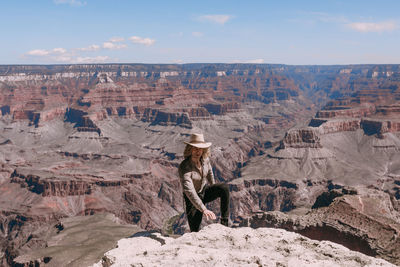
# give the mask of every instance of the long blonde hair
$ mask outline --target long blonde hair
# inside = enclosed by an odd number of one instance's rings
[[[185,159],[191,156],[192,152],[192,150],[193,146],[192,146],[188,144],[187,144],[184,150],[183,154]],[[202,158],[205,159],[209,157],[210,157],[210,148],[203,148],[203,151]]]

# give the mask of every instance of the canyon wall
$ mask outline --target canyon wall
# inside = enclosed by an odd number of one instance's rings
[[[90,64],[85,65],[27,66],[0,66],[0,231],[1,241],[0,248],[1,265],[12,265],[17,256],[48,245],[40,236],[62,218],[110,212],[126,223],[136,224],[146,230],[171,228],[180,233],[187,231],[180,185],[176,169],[182,158],[184,143],[193,132],[202,132],[213,145],[211,150],[213,170],[217,181],[228,183],[231,191],[231,220],[238,225],[254,212],[277,210],[287,212],[311,208],[319,195],[335,186],[375,186],[384,190],[397,201],[400,192],[397,185],[400,175],[398,168],[399,134],[400,69],[398,65],[302,66],[255,64],[195,64],[173,65],[129,64]],[[218,202],[208,206],[218,214]]]

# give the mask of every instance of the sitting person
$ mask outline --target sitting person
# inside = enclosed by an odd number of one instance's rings
[[[199,230],[203,215],[208,219],[215,220],[216,216],[213,211],[208,210],[204,204],[220,198],[221,202],[220,208],[221,210],[221,216],[220,223],[228,227],[229,211],[229,187],[225,184],[219,183],[215,183],[214,177],[209,159],[211,143],[204,141],[203,134],[192,134],[189,142],[183,142],[187,145],[184,151],[184,159],[179,166],[179,176],[183,190],[186,209],[185,209],[191,233],[192,232],[198,232]]]

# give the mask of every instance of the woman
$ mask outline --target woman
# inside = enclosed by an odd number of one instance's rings
[[[191,233],[192,232],[198,232],[199,230],[203,215],[208,219],[215,220],[216,216],[213,211],[208,210],[204,204],[219,198],[221,199],[221,224],[228,226],[229,212],[229,187],[225,184],[215,183],[214,177],[209,159],[211,143],[204,141],[203,134],[192,134],[189,142],[184,142],[186,146],[184,153],[184,159],[179,166],[179,175],[183,190],[186,208],[186,213]]]

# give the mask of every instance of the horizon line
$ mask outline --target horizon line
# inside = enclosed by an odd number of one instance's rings
[[[0,66],[68,66],[75,65],[73,66],[86,65],[171,65],[175,66],[188,65],[266,65],[264,66],[270,65],[293,66],[353,66],[388,65],[400,65],[400,63],[358,63],[336,64],[296,64],[274,63],[246,63],[242,62],[234,63],[225,63],[221,62],[215,63],[197,62],[187,63],[143,63],[137,62],[135,63],[48,63],[28,64],[30,63],[24,64],[0,64]]]

